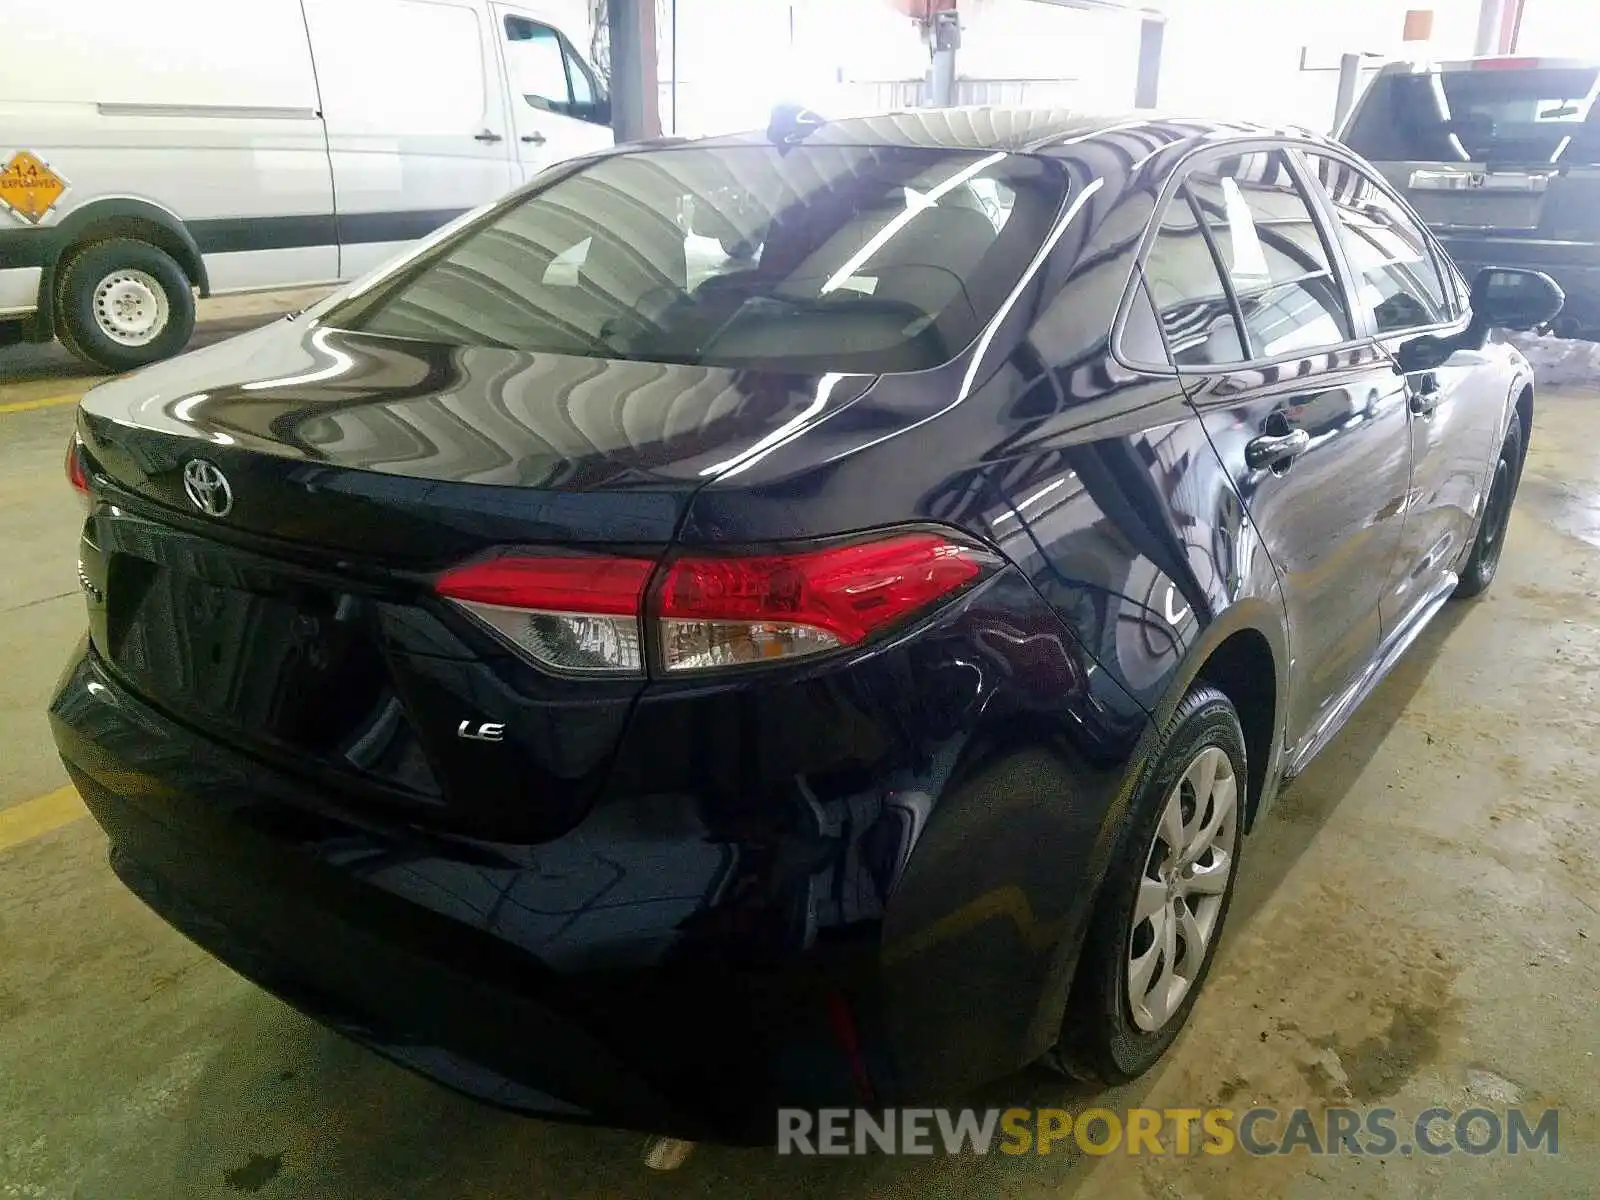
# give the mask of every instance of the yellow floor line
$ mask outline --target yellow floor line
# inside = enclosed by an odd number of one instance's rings
[[[0,403],[0,415],[30,411],[77,403],[82,397],[82,393],[67,395],[58,395],[23,401]]]
[[[74,787],[68,786],[39,797],[0,810],[0,853],[69,824],[87,815],[87,811]]]

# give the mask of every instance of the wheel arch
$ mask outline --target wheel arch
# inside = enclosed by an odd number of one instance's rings
[[[1217,615],[1194,642],[1173,674],[1152,716],[1153,729],[1165,729],[1186,694],[1198,683],[1211,685],[1226,694],[1238,712],[1246,741],[1248,780],[1245,828],[1249,832],[1275,799],[1281,778],[1289,695],[1290,647],[1282,601],[1275,592],[1271,597],[1243,597]]]
[[[1522,456],[1525,461],[1530,446],[1533,429],[1535,390],[1533,379],[1524,377],[1517,381],[1518,385],[1513,388],[1516,398],[1513,403],[1513,418],[1521,422],[1522,429]]]
[[[52,229],[52,238],[41,265],[37,305],[28,330],[29,341],[46,341],[55,336],[55,303],[58,280],[74,253],[95,242],[120,237],[146,242],[171,255],[203,297],[209,294],[209,278],[202,253],[191,232],[177,215],[149,201],[131,197],[106,197],[74,210]]]

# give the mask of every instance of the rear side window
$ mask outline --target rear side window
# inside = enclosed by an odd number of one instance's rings
[[[1185,191],[1180,190],[1169,205],[1157,237],[1144,263],[1145,280],[1173,361],[1177,366],[1201,366],[1238,363],[1248,358],[1242,335],[1213,251]],[[1135,349],[1125,340],[1131,354]]]
[[[1224,157],[1199,166],[1188,175],[1166,218],[1146,265],[1147,278],[1179,366],[1264,359],[1337,345],[1350,340],[1352,330],[1342,291],[1312,211],[1282,151],[1262,151]],[[1192,304],[1211,304],[1203,326],[1176,331],[1172,320],[1195,321],[1196,313],[1181,314],[1175,302],[1180,293]],[[1201,254],[1212,260],[1209,274],[1202,269]],[[1227,302],[1223,311],[1216,311],[1218,297]]]
[[[922,370],[946,362],[966,347],[993,317],[1036,253],[1065,200],[1066,178],[1055,162],[1032,157],[899,147],[827,146],[808,141],[803,147],[685,147],[610,156],[588,163],[422,255],[388,283],[329,312],[327,321],[344,327],[456,345],[489,345],[606,358],[858,373]]]
[[[1371,84],[1344,139],[1357,153],[1376,162],[1484,163],[1496,165],[1600,164],[1600,105],[1596,104],[1600,67],[1496,66],[1380,76]]]
[[[1442,323],[1452,316],[1451,296],[1425,233],[1394,198],[1366,173],[1341,160],[1319,155],[1306,155],[1313,173],[1334,204],[1338,232],[1353,275],[1359,304],[1370,313],[1377,333],[1386,334]]]

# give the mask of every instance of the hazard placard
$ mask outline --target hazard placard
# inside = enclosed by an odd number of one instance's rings
[[[14,154],[0,169],[0,203],[29,224],[38,224],[66,191],[69,184],[41,159],[26,149]]]

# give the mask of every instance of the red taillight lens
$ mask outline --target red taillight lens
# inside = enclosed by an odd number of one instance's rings
[[[640,622],[643,592],[654,566],[649,560],[623,558],[505,556],[452,569],[438,580],[435,589],[535,661],[558,670],[587,673],[640,674],[644,667]]]
[[[795,658],[858,644],[880,630],[903,621],[975,580],[997,561],[984,552],[931,533],[896,534],[879,540],[785,554],[684,556],[673,559],[649,598],[643,595],[656,566],[646,559],[508,554],[453,569],[437,579],[436,590],[532,660],[561,672],[644,674],[643,620],[653,621],[660,643],[661,666],[670,672],[708,669]]]
[[[65,469],[68,482],[87,506],[90,498],[86,453],[81,439],[75,432],[69,441],[65,461]]]
[[[934,534],[917,532],[870,542],[791,554],[744,557],[683,557],[673,562],[656,594],[652,615],[660,621],[662,664],[668,671],[695,670],[798,657],[859,643],[879,630],[899,622],[971,582],[983,572],[987,556]]]

